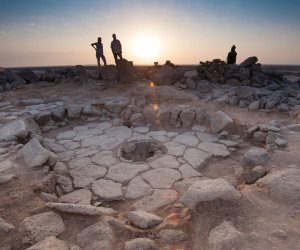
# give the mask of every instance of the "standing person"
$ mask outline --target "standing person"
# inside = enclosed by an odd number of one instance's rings
[[[117,62],[118,56],[121,60],[122,58],[122,48],[121,43],[117,38],[116,40],[116,35],[114,34],[111,36],[113,37],[113,41],[111,43],[111,49],[117,66]]]
[[[101,37],[98,37],[98,42],[94,43],[91,44],[91,45],[96,51],[96,56],[99,69],[101,65],[100,64],[100,57],[103,61],[105,67],[107,65],[105,55],[104,57],[103,50],[103,46]]]
[[[236,47],[237,46],[233,45],[230,52],[228,53],[227,60],[227,64],[236,64],[236,59],[237,55],[236,50],[235,52]]]

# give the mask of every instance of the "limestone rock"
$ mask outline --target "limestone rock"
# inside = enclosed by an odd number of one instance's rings
[[[255,183],[258,179],[262,178],[266,173],[267,172],[265,168],[261,166],[254,167],[251,171],[247,172],[242,175],[244,179],[247,184],[251,184]]]
[[[223,130],[229,126],[233,124],[233,121],[228,115],[221,111],[217,111],[219,112],[214,113],[211,118],[210,121],[210,125],[211,131],[212,133],[216,133],[219,132]]]
[[[178,157],[179,156],[183,156],[184,152],[186,148],[186,146],[174,141],[169,141],[171,142],[168,142],[164,144],[166,147],[168,151],[168,154]]]
[[[158,189],[154,190],[153,194],[149,196],[145,197],[134,203],[133,207],[137,210],[143,210],[148,212],[152,212],[160,209],[175,202],[177,200],[178,196],[177,192],[173,190],[163,189],[162,190]]]
[[[14,166],[13,162],[9,160],[5,160],[5,161],[0,162],[0,173],[2,173],[6,171],[11,170]]]
[[[175,230],[167,229],[159,232],[159,235],[162,241],[168,244],[177,244],[181,242],[186,241],[188,237],[187,234],[180,230]]]
[[[83,106],[79,105],[71,105],[67,107],[67,114],[68,118],[72,119],[79,118],[81,115],[83,108]]]
[[[15,175],[9,174],[7,175],[3,175],[1,176],[0,174],[0,185],[3,184],[10,182],[11,180],[15,178]]]
[[[10,141],[21,140],[21,141],[26,139],[29,134],[29,131],[26,124],[23,120],[18,120],[11,123],[7,124],[0,128],[0,142],[5,142]]]
[[[155,246],[155,242],[153,240],[146,238],[137,238],[130,241],[125,242],[124,250],[155,250],[159,249]]]
[[[94,216],[105,215],[114,215],[115,213],[115,211],[113,209],[104,207],[98,207],[90,205],[75,204],[69,203],[56,203],[50,202],[46,204],[48,208],[53,208],[59,211],[69,213],[77,214]]]
[[[195,209],[197,205],[201,203],[201,202],[212,201],[219,199],[226,201],[234,201],[239,200],[241,196],[240,192],[236,190],[233,186],[223,179],[210,179],[208,180],[202,180],[194,183],[186,192],[181,199],[182,203],[192,209]]]
[[[128,213],[128,218],[129,220],[133,225],[142,229],[148,229],[160,224],[163,220],[158,216],[154,214],[143,211],[133,211]]]
[[[52,111],[52,119],[57,122],[63,121],[66,114],[66,110],[65,107],[59,107]]]
[[[137,78],[132,62],[126,60],[126,59],[122,59],[118,61],[118,70],[121,82],[131,82],[136,80]]]
[[[152,187],[144,181],[143,181],[141,177],[137,176],[131,180],[127,188],[126,197],[127,198],[132,199],[136,199],[148,195],[146,194],[151,194]]]
[[[122,184],[114,182],[109,180],[105,180],[101,179],[102,180],[94,181],[92,184],[92,192],[100,198],[108,201],[121,200],[123,199],[123,196],[121,188]]]
[[[65,250],[69,250],[69,248],[66,242],[58,239],[56,237],[52,236],[45,238],[45,239],[30,247],[25,250],[29,250]]]
[[[199,144],[198,149],[202,150],[203,151],[213,155],[213,156],[220,157],[226,157],[230,155],[230,152],[228,151],[226,146],[222,144],[220,144],[209,142],[204,142]]]
[[[187,71],[184,73],[184,77],[189,78],[194,78],[194,79],[198,77],[198,71],[197,70],[193,70],[191,71]]]
[[[192,133],[188,132],[185,133],[180,135],[178,135],[174,140],[174,142],[177,142],[187,146],[194,147],[198,145],[199,141],[197,137]]]
[[[151,162],[150,165],[153,168],[169,168],[178,169],[180,164],[178,162],[174,156],[170,155],[165,155],[167,156],[164,156]]]
[[[254,56],[252,57],[250,57],[248,58],[240,64],[240,66],[241,68],[246,67],[244,68],[249,67],[256,64],[258,60],[258,58]]]
[[[187,178],[196,177],[203,176],[200,173],[193,168],[187,164],[183,164],[185,165],[182,165],[179,169],[181,173],[182,177],[183,178]]]
[[[25,163],[28,167],[32,168],[36,167],[40,167],[48,161],[50,154],[50,152],[43,147],[37,139],[34,138],[26,144],[21,150],[20,153],[24,158]]]
[[[250,169],[257,166],[265,166],[269,161],[271,159],[269,155],[265,149],[256,147],[253,147],[245,153],[244,156],[242,163],[243,167],[247,169]]]
[[[223,223],[212,229],[209,235],[208,240],[208,249],[214,250],[227,249],[241,249],[244,243],[245,239],[244,235],[235,228],[231,222],[224,221]]]
[[[120,163],[118,164],[113,166],[109,168],[109,170],[106,176],[106,178],[119,182],[124,183],[130,180],[136,176],[139,173],[148,169],[149,169],[148,165],[144,164],[134,164],[124,163]]]
[[[117,67],[114,65],[106,65],[108,66],[104,66],[100,67],[99,72],[101,75],[102,79],[106,80],[115,81],[119,79],[119,75]]]
[[[93,162],[101,166],[106,167],[110,167],[116,164],[118,161],[114,156],[112,151],[102,151],[97,154],[93,156],[92,161]]]
[[[180,115],[180,120],[181,118],[183,128],[187,128],[192,127],[195,122],[195,119],[196,115],[195,111],[191,110],[183,110]]]
[[[21,222],[18,229],[18,233],[22,240],[22,243],[29,243],[33,244],[46,238],[50,236],[57,236],[64,232],[65,228],[62,218],[57,214],[53,212],[48,212],[39,214],[27,217]]]
[[[196,149],[192,148],[188,148],[185,152],[183,157],[193,168],[198,169],[199,169],[205,166],[208,161],[212,156],[212,155],[203,151]]]
[[[96,223],[83,229],[81,232],[77,234],[77,242],[79,246],[86,250],[98,249],[105,250],[109,250],[113,249],[113,244],[112,242],[114,237],[113,236],[113,232],[107,223],[100,221]]]
[[[110,112],[117,114],[119,114],[129,105],[130,101],[127,97],[122,96],[119,96],[115,97],[109,97],[104,99],[104,105],[106,109]]]
[[[165,168],[159,168],[157,169],[151,170],[142,174],[141,177],[145,180],[154,188],[171,188],[172,184],[181,178],[181,174],[177,171],[173,169]]]
[[[300,203],[299,193],[300,189],[300,171],[299,167],[295,165],[293,165],[281,170],[277,170],[270,173],[261,179],[256,182],[260,187],[267,187],[270,192],[271,198],[279,202],[296,204]]]
[[[154,74],[151,77],[151,79],[155,84],[160,85],[171,85],[175,83],[176,82],[178,78],[178,74],[176,70],[171,67],[167,65],[164,65]]]
[[[90,205],[91,197],[92,196],[91,191],[90,191],[86,189],[80,189],[66,195],[64,195],[59,198],[59,202],[64,203],[69,203],[86,205]]]

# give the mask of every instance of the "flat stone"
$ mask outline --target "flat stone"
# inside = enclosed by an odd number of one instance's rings
[[[217,226],[217,227],[213,228],[209,234],[208,241],[208,248],[211,249],[217,250],[218,249],[241,249],[245,242],[245,236],[235,228],[231,222],[224,221],[224,222]]]
[[[205,166],[210,158],[212,157],[212,155],[203,151],[196,149],[192,148],[188,148],[185,152],[183,157],[193,168],[198,169],[199,169]]]
[[[85,139],[90,138],[95,136],[100,135],[104,132],[103,131],[96,129],[89,129],[89,130],[77,132],[79,133],[71,140],[78,142],[83,141]]]
[[[89,250],[97,250],[95,249],[104,250],[109,250],[113,249],[113,243],[114,237],[113,232],[107,223],[100,221],[96,223],[83,229],[82,231],[77,234],[77,244],[84,249]]]
[[[164,156],[151,162],[150,165],[151,167],[156,169],[157,168],[169,168],[178,169],[180,165],[175,157],[171,155],[168,155]]]
[[[163,221],[160,217],[154,214],[143,211],[132,211],[128,213],[128,220],[135,226],[142,229],[148,229],[158,225]]]
[[[188,237],[187,234],[180,230],[175,230],[167,229],[159,232],[160,239],[164,242],[168,244],[177,244],[181,242],[186,241]]]
[[[185,165],[182,165],[179,169],[181,173],[183,179],[184,178],[197,177],[202,176],[201,174],[189,165],[187,164],[183,164]]]
[[[149,196],[145,197],[134,203],[133,207],[137,210],[141,210],[149,212],[152,212],[160,209],[173,203],[177,200],[178,196],[177,192],[173,190],[161,190],[157,189],[159,190],[154,190],[153,194]]]
[[[81,148],[83,149],[78,149],[75,154],[77,154],[75,155],[79,158],[82,158],[95,155],[95,154],[99,153],[99,150],[97,149]]]
[[[44,249],[51,250],[68,250],[70,249],[68,245],[65,241],[60,240],[53,236],[49,236],[51,237],[45,238],[45,239],[30,247],[25,250],[46,250]]]
[[[136,199],[148,195],[146,194],[151,194],[152,187],[150,185],[143,181],[141,177],[137,176],[131,180],[127,188],[126,197],[127,198],[132,199]]]
[[[68,162],[68,167],[71,169],[79,168],[83,168],[86,167],[86,166],[91,164],[91,160],[90,158],[86,158],[82,157],[84,158],[75,158]]]
[[[100,198],[108,201],[121,200],[123,199],[123,196],[121,188],[122,184],[114,182],[115,181],[106,180],[100,179],[102,180],[94,181],[92,184],[92,190],[95,195],[96,195]]]
[[[108,167],[110,167],[116,164],[119,161],[114,157],[114,153],[111,151],[102,151],[93,156],[92,161],[93,162],[101,166]]]
[[[164,144],[166,147],[168,151],[168,154],[178,157],[179,156],[183,156],[184,152],[186,148],[186,146],[174,141],[169,141],[171,142],[168,142]]]
[[[113,166],[109,168],[108,175],[107,173],[106,178],[119,182],[124,183],[130,180],[136,176],[137,174],[146,170],[149,169],[149,166],[145,164],[134,164],[124,163],[120,163],[118,164]]]
[[[90,205],[77,204],[67,203],[57,203],[49,202],[45,204],[47,205],[47,207],[55,209],[62,212],[76,214],[93,216],[108,215],[115,215],[116,213],[113,209],[104,207],[98,207]]]
[[[112,123],[110,122],[103,122],[99,123],[96,127],[97,129],[102,130],[106,130],[112,127]]]
[[[21,222],[18,229],[18,233],[22,240],[22,243],[29,243],[33,244],[46,238],[50,236],[57,236],[65,231],[65,227],[61,216],[55,213],[50,211],[48,212],[27,217]]]
[[[90,191],[86,189],[80,189],[75,191],[74,191],[68,194],[64,195],[59,198],[59,202],[64,203],[70,203],[77,204],[90,205],[91,197],[92,196],[91,191]]]
[[[175,183],[174,185],[174,189],[179,192],[179,194],[183,195],[190,187],[191,186],[195,183],[202,180],[207,179],[209,178],[201,177],[189,177],[191,178],[186,178],[182,180]]]
[[[277,202],[281,202],[285,204],[296,204],[300,203],[299,191],[300,189],[300,171],[299,167],[295,165],[291,165],[286,168],[281,170],[277,170],[273,171],[261,179],[256,182],[259,187],[266,187],[269,191],[271,198]]]
[[[77,134],[75,131],[65,131],[67,132],[58,133],[60,134],[56,135],[56,140],[70,140],[74,138]]]
[[[106,168],[93,164],[92,164],[85,166],[81,167],[70,170],[70,174],[73,178],[74,181],[73,182],[75,188],[82,188],[87,186],[95,180],[99,178],[104,177],[107,171]]]
[[[217,136],[212,134],[204,133],[197,133],[197,137],[203,142],[217,142],[218,140]]]
[[[60,153],[66,151],[65,147],[57,143],[53,142],[44,142],[44,143],[49,149],[55,153]]]
[[[159,168],[157,169],[151,170],[142,174],[141,177],[145,180],[154,188],[171,188],[174,182],[175,182],[181,178],[181,173],[173,169],[163,168]]]
[[[145,134],[149,132],[150,128],[148,127],[135,127],[137,128],[133,128],[133,131],[141,134]]]
[[[242,163],[243,167],[247,169],[250,169],[257,166],[265,166],[269,161],[271,159],[269,155],[265,149],[263,148],[253,147],[245,153],[244,156]]]
[[[7,222],[3,219],[0,216],[0,234],[8,233],[12,231],[15,228],[14,225],[11,224]]]
[[[222,144],[220,144],[209,142],[204,142],[199,144],[198,149],[199,149],[208,153],[214,156],[219,157],[226,157],[230,155],[230,152],[228,151],[226,146]]]
[[[219,143],[223,144],[228,147],[238,147],[239,144],[236,142],[229,140],[219,140]]]
[[[174,141],[182,144],[188,146],[192,147],[196,147],[199,143],[199,142],[198,138],[192,133],[188,132],[177,136],[174,140]]]
[[[71,141],[71,142],[66,143],[65,142],[64,147],[69,150],[73,150],[79,148],[81,145],[79,143]]]
[[[211,179],[207,180],[202,180],[194,183],[181,198],[182,203],[192,209],[195,209],[197,205],[201,203],[201,202],[212,201],[219,199],[226,201],[233,201],[240,200],[241,196],[240,192],[236,190],[233,186],[223,179]]]
[[[221,111],[217,111],[219,112],[214,113],[211,118],[210,121],[210,128],[212,133],[216,133],[221,131],[228,127],[229,126],[233,124],[233,120],[228,115]]]
[[[46,163],[49,158],[50,154],[50,152],[43,147],[37,139],[33,138],[21,149],[20,153],[24,158],[25,163],[28,167],[32,168],[36,167],[40,167],[44,164]]]

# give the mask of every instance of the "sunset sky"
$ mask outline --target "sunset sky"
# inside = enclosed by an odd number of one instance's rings
[[[109,64],[114,63],[110,47],[113,32],[117,35],[123,46],[123,55],[126,59],[134,61],[134,64],[152,64],[155,60],[162,64],[168,59],[177,64],[197,64],[201,61],[211,60],[215,58],[225,59],[228,52],[233,44],[237,45],[238,63],[249,56],[256,55],[263,64],[300,64],[300,0],[294,0],[171,0],[154,0],[150,1],[138,0],[13,0],[0,0],[0,66],[6,67],[17,66],[34,66],[90,64],[96,64],[95,52],[90,44],[96,41],[98,36],[102,37],[104,48],[104,53]]]

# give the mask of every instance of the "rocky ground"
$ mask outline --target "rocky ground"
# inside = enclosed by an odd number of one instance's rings
[[[118,68],[111,66],[102,68],[100,74],[95,69],[81,67],[40,70],[6,70],[0,74],[0,84],[4,92],[0,93],[0,249],[58,250],[103,249],[186,249],[299,249],[300,241],[300,155],[300,102],[298,74],[294,72],[289,75],[262,69],[255,58],[249,58],[239,66],[228,66],[219,60],[203,63],[196,67],[174,67],[169,66],[133,68],[129,62]]]

